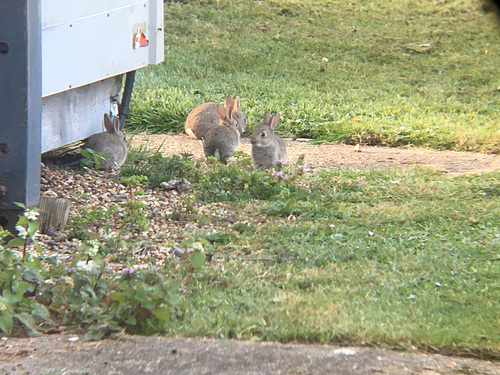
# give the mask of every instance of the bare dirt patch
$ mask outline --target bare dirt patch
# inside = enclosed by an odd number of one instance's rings
[[[418,148],[394,148],[371,146],[361,146],[358,151],[356,147],[340,144],[325,144],[315,145],[306,140],[295,140],[285,139],[289,163],[295,163],[299,157],[303,154],[306,165],[316,172],[324,168],[333,169],[347,168],[359,171],[385,168],[390,167],[406,167],[416,165],[429,167],[451,175],[472,174],[488,172],[500,169],[500,155],[475,153],[471,152],[437,151]],[[183,134],[165,134],[157,135],[139,134],[131,138],[131,143],[133,147],[145,146],[153,150],[160,150],[165,156],[183,152],[191,154],[196,158],[203,158],[203,149],[201,141],[192,139]],[[251,146],[247,138],[243,138],[239,149],[251,155]]]

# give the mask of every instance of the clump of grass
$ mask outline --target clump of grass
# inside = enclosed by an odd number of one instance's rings
[[[188,154],[177,155],[167,158],[164,157],[158,152],[151,153],[148,149],[141,147],[136,149],[131,149],[128,154],[127,161],[121,168],[121,175],[126,177],[135,176],[145,176],[150,188],[154,189],[159,188],[161,182],[167,182],[171,180],[184,178],[190,175],[190,171],[195,171],[195,163]]]
[[[281,134],[336,142],[378,144],[394,146],[415,145],[440,149],[469,150],[495,152],[500,150],[498,82],[496,73],[500,48],[500,34],[493,14],[485,14],[478,2],[472,0],[415,4],[407,0],[396,4],[377,0],[369,3],[329,2],[233,2],[224,0],[204,6],[204,1],[165,4],[165,62],[139,71],[133,98],[131,122],[137,130],[147,130],[155,132],[182,131],[184,121],[191,109],[206,101],[222,102],[225,94],[239,95],[252,127],[257,125],[266,110],[282,113]]]

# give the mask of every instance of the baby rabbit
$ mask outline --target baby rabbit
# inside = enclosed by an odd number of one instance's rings
[[[126,159],[127,153],[127,143],[125,134],[120,130],[120,121],[117,115],[111,118],[106,112],[104,115],[104,125],[107,132],[103,132],[91,135],[86,141],[83,147],[91,149],[94,151],[106,154],[108,157],[102,163],[101,168],[109,172],[113,170],[119,169]]]
[[[231,106],[225,108],[217,104],[216,107],[216,113],[219,120],[219,124],[208,129],[203,142],[204,151],[205,157],[214,156],[218,160],[226,164],[232,156],[234,151],[238,150],[240,139],[240,134],[238,122],[233,116],[234,112]]]
[[[252,147],[251,152],[252,161],[255,166],[268,168],[276,165],[285,163],[287,159],[284,141],[273,132],[279,122],[280,114],[278,113],[271,117],[270,113],[266,111],[261,125],[257,126],[252,133],[250,139]]]
[[[185,131],[191,138],[198,139],[203,139],[208,130],[209,129],[219,124],[219,119],[216,112],[217,103],[209,102],[200,105],[193,109],[188,116],[185,123]],[[244,113],[240,109],[240,98],[238,97],[233,101],[230,95],[226,95],[225,104],[226,112],[230,106],[233,108],[231,116],[238,122],[240,135],[247,129],[247,119]]]

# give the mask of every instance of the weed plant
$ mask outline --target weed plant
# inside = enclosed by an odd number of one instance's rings
[[[282,113],[279,134],[310,138],[320,141],[390,145],[394,146],[413,145],[444,149],[498,152],[500,137],[498,130],[500,103],[498,99],[500,83],[497,72],[500,61],[500,35],[495,15],[484,11],[479,1],[461,0],[427,2],[378,0],[369,2],[267,1],[201,1],[165,2],[165,62],[139,71],[132,101],[131,129],[155,132],[182,131],[185,118],[196,105],[209,101],[223,103],[224,94],[239,95],[250,122],[250,129],[259,124],[266,110]]]
[[[34,241],[38,224],[36,212],[31,208],[27,208],[24,215],[21,215],[16,227],[19,235],[7,243],[0,242],[0,331],[7,333],[25,333],[35,335],[67,327],[71,330],[85,331],[85,340],[97,340],[114,332],[128,331],[134,333],[150,334],[163,331],[175,315],[175,307],[180,301],[178,292],[181,282],[171,280],[157,270],[126,267],[120,273],[112,272],[105,266],[104,257],[107,253],[105,249],[107,245],[94,240],[83,242],[79,252],[68,262],[45,256],[42,248],[37,245],[37,255],[17,251],[19,247],[25,249],[28,241]],[[2,239],[11,234],[1,229],[0,238]],[[130,201],[129,206],[136,208],[134,201]],[[91,213],[88,218],[95,218],[96,213]]]

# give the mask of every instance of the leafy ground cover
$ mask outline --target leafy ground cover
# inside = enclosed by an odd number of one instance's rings
[[[30,252],[22,259],[22,243],[30,236],[36,240],[36,215],[27,211],[18,228],[20,236],[12,243],[3,245],[1,265],[0,329],[6,332],[23,327],[30,333],[64,329],[87,332],[87,339],[102,337],[123,330],[132,333],[164,333],[187,336],[327,343],[348,343],[405,348],[412,347],[498,359],[500,338],[498,315],[500,291],[498,286],[500,237],[499,172],[449,178],[431,170],[417,168],[362,172],[325,170],[315,175],[304,174],[301,165],[291,165],[279,171],[257,171],[251,168],[248,155],[240,152],[237,162],[224,166],[212,161],[196,161],[185,155],[166,158],[139,150],[132,153],[123,168],[121,182],[129,193],[127,201],[85,210],[86,192],[73,189],[71,195],[83,203],[79,213],[71,221],[71,236],[81,241],[78,251],[68,257],[48,256],[44,248],[37,257]],[[158,180],[185,178],[192,183],[192,190],[180,197],[181,208],[160,214],[155,204],[141,202],[142,194],[158,187]],[[161,263],[152,254],[139,261],[130,249],[149,241],[154,248],[159,243],[180,255],[166,257]],[[154,218],[166,225],[180,223],[179,236],[141,236]],[[215,210],[228,213],[214,215]]]
[[[250,122],[250,128],[259,124],[265,111],[281,112],[281,134],[337,142],[394,145],[415,145],[441,149],[474,150],[498,152],[500,137],[498,130],[499,112],[497,67],[500,61],[500,35],[494,13],[485,13],[479,1],[463,0],[425,2],[401,1],[344,2],[340,1],[235,1],[174,1],[165,4],[165,63],[142,70],[138,73],[131,110],[133,129],[156,132],[181,131],[187,114],[197,105],[207,101],[222,102],[225,94],[239,95]]]

